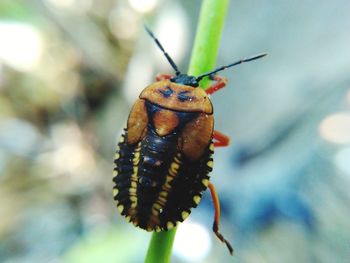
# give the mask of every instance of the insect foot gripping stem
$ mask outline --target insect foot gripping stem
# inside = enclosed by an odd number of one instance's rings
[[[214,146],[217,147],[223,147],[228,146],[230,142],[230,138],[222,133],[216,130],[215,129],[213,133],[213,137],[216,141],[214,142]]]
[[[162,73],[158,74],[157,74],[155,78],[157,82],[158,81],[174,78],[173,77],[173,75],[169,74],[165,74]]]
[[[225,87],[227,83],[227,79],[224,77],[219,76],[215,75],[210,79],[215,81],[212,85],[205,90],[206,93],[210,95],[221,89]]]

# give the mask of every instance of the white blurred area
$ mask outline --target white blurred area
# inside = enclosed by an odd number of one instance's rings
[[[213,234],[208,231],[209,229],[198,223],[196,223],[190,220],[187,220],[178,227],[174,243],[174,255],[179,258],[185,262],[202,262],[209,254],[211,250],[212,246],[211,236],[209,236]]]
[[[334,143],[342,145],[346,144],[350,144],[350,110],[349,112],[345,112],[335,113],[328,116],[322,121],[319,127],[320,136],[324,139],[332,143]]]
[[[79,14],[83,14],[87,12],[92,6],[93,2],[93,0],[44,0],[44,2],[53,8],[55,8],[62,9],[66,11],[75,13]]]
[[[0,34],[1,38],[0,45],[0,63],[5,63],[17,70],[24,71],[29,71],[36,67],[40,61],[41,55],[42,55],[44,42],[40,33],[36,28],[28,24],[24,23],[9,21],[0,21]]]
[[[132,8],[138,12],[142,13],[146,13],[151,12],[156,8],[160,1],[161,0],[145,0],[141,1],[135,0],[129,0],[129,2]]]
[[[334,113],[329,115],[323,119],[319,126],[319,133],[321,138],[334,145],[335,149],[333,152],[333,159],[336,169],[348,177],[350,174],[350,111],[346,111],[342,112]]]

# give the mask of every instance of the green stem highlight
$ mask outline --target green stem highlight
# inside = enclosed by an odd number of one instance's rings
[[[224,22],[227,11],[229,0],[203,0],[202,3],[197,30],[190,63],[188,74],[191,75],[197,76],[214,68]],[[171,258],[171,252],[177,228],[172,229],[172,230],[160,232],[154,232],[152,236],[145,260],[145,263],[169,263]],[[200,83],[202,88],[206,88],[209,83],[208,79],[204,78]]]

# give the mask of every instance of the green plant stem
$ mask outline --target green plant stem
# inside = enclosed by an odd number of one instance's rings
[[[158,232],[153,233],[152,236],[150,244],[148,249],[146,258],[145,263],[155,263],[157,262],[162,263],[166,263],[170,262],[171,254],[172,247],[176,232],[176,228],[173,229],[168,231]]]
[[[201,9],[198,26],[191,58],[188,74],[195,76],[208,72],[214,68],[218,50],[222,31],[228,7],[229,1],[227,0],[203,0],[203,3]],[[201,87],[207,87],[209,82],[206,77],[201,83]]]
[[[223,26],[229,2],[228,0],[203,0],[202,3],[195,41],[192,53],[188,74],[191,75],[197,76],[214,68]],[[177,228],[175,228],[169,231],[159,232],[154,232],[152,236],[145,260],[145,263],[170,263],[171,251]],[[208,80],[204,78],[201,82],[201,87],[206,87]]]

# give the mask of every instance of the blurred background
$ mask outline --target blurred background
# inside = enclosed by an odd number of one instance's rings
[[[181,69],[186,72],[195,31],[201,0],[168,0],[1,0],[0,6],[0,262],[9,263],[40,262],[59,263],[111,262],[142,263],[151,234],[129,225],[118,213],[111,195],[113,160],[115,146],[132,104],[141,90],[153,80],[157,72],[173,73],[166,60],[143,29],[143,23],[149,25]],[[231,147],[216,150],[212,180],[216,186],[222,203],[221,230],[235,248],[235,257],[230,257],[224,245],[215,238],[211,231],[213,212],[210,196],[206,193],[200,205],[179,228],[174,247],[173,262],[350,262],[350,33],[350,1],[287,1],[248,0],[231,2],[222,36],[217,65],[224,65],[243,57],[262,52],[270,54],[263,59],[221,72],[229,79],[229,86],[212,97],[215,110],[216,128],[233,138]]]

